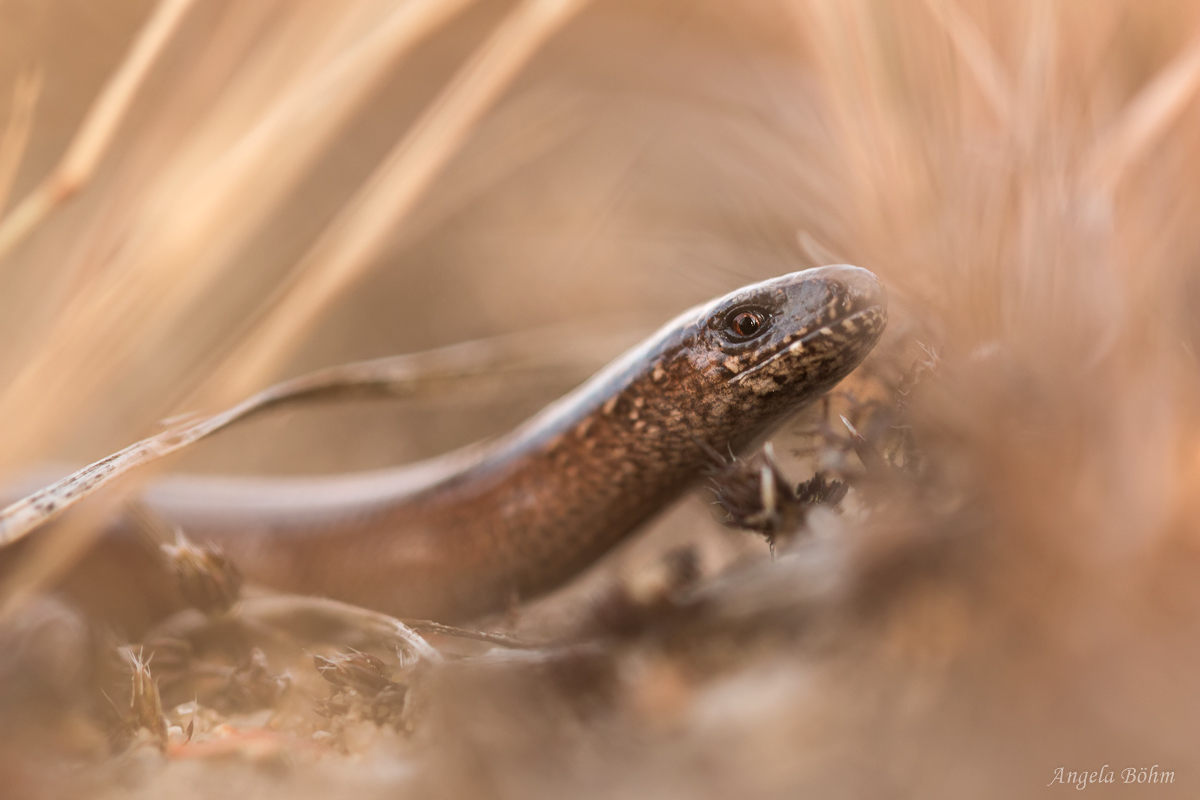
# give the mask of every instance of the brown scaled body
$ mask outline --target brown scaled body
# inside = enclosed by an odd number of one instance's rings
[[[193,540],[220,543],[252,582],[285,591],[325,595],[400,616],[455,621],[499,610],[515,595],[526,599],[563,584],[677,497],[698,479],[712,451],[739,451],[764,436],[785,417],[824,393],[858,365],[877,341],[886,323],[886,298],[878,279],[864,269],[837,265],[804,271],[756,284],[689,311],[534,418],[496,442],[411,467],[357,475],[299,479],[167,478],[148,489],[143,502],[168,522],[181,526]],[[128,522],[111,532],[75,583],[133,557]]]

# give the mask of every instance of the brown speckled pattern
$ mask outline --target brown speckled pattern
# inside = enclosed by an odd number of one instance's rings
[[[839,266],[798,272],[748,287],[683,315],[650,340],[490,448],[480,461],[418,492],[399,485],[389,495],[347,512],[281,513],[277,505],[232,521],[226,513],[217,522],[196,514],[173,515],[170,506],[157,509],[168,519],[177,518],[195,538],[220,540],[250,579],[285,590],[328,595],[403,616],[455,621],[504,608],[514,594],[525,599],[558,586],[583,569],[688,488],[706,463],[705,447],[737,451],[764,436],[786,416],[824,393],[860,363],[886,326],[886,298],[875,276],[862,269]],[[750,341],[732,342],[724,329],[731,315],[749,306],[768,312],[766,329]]]

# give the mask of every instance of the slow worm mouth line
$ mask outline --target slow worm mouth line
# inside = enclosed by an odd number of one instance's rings
[[[835,320],[808,334],[803,337],[784,346],[765,360],[738,374],[730,380],[730,384],[735,384],[756,373],[771,364],[781,356],[797,345],[803,345],[822,335],[822,331],[849,321],[856,320],[872,312],[884,313],[884,306],[871,305],[845,317]]]

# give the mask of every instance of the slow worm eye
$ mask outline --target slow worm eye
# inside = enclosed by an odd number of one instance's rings
[[[762,314],[754,311],[742,311],[732,318],[730,324],[730,329],[738,338],[749,338],[759,333],[763,326],[764,318]]]

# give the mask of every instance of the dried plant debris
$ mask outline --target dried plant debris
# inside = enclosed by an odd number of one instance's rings
[[[921,342],[916,342],[924,355],[915,359],[897,383],[893,392],[897,412],[902,413],[909,407],[914,391],[924,383],[937,375],[941,358],[937,350],[933,347]]]
[[[181,531],[177,531],[176,542],[172,545],[163,545],[162,549],[167,558],[169,570],[174,575],[181,594],[189,606],[210,615],[220,614],[229,610],[240,598],[242,576],[235,564],[219,546],[211,544],[195,545]]]
[[[910,408],[920,389],[937,376],[940,363],[939,352],[930,346],[918,341],[916,345],[921,353],[900,377],[891,390],[891,403],[873,403],[869,408],[859,407],[852,409],[851,417],[858,417],[857,424],[843,416],[841,420],[850,432],[855,452],[874,478],[888,477],[915,480],[919,479],[923,470],[923,461],[909,417]]]
[[[404,727],[409,688],[406,683],[394,680],[394,671],[381,659],[368,653],[353,650],[329,656],[313,655],[313,663],[319,673],[331,686],[330,697],[317,705],[317,712],[328,718],[356,716],[399,729]]]
[[[605,338],[581,330],[559,330],[550,335],[546,331],[468,342],[435,350],[330,367],[273,385],[221,413],[197,419],[189,415],[167,421],[167,429],[87,466],[0,510],[0,546],[10,546],[124,474],[188,447],[232,425],[269,411],[300,403],[370,397],[408,397],[441,385],[484,376],[493,377],[520,370],[559,369],[578,361],[579,350],[604,349]]]
[[[824,473],[818,472],[809,479],[798,484],[794,492],[796,501],[809,507],[819,505],[835,507],[843,500],[850,487],[844,482],[827,478]]]
[[[322,597],[271,594],[248,598],[238,605],[232,621],[260,631],[269,630],[284,634],[299,642],[335,642],[350,637],[380,645],[389,649],[402,661],[425,661],[437,663],[443,660],[437,649],[405,622],[377,611]],[[207,626],[210,622],[180,615],[177,627],[170,619],[161,627],[165,630],[186,628],[195,632]]]
[[[460,639],[479,641],[505,648],[524,649],[533,649],[538,647],[539,643],[527,641],[517,636],[497,631],[485,631],[448,625],[430,620],[423,620],[406,618],[399,621],[403,624],[420,633],[438,635]]]
[[[150,670],[150,659],[143,657],[143,649],[126,648],[123,653],[128,665],[128,703],[122,716],[121,724],[116,733],[119,741],[125,743],[139,741],[143,737],[165,751],[167,744],[167,726],[157,682]]]
[[[779,540],[789,540],[803,532],[810,510],[816,506],[836,507],[845,496],[849,487],[843,481],[827,479],[821,472],[793,488],[778,465],[773,450],[769,445],[747,459],[731,458],[722,470],[710,478],[717,502],[726,513],[725,523],[731,527],[754,531],[764,536],[773,549]]]
[[[219,615],[229,610],[240,598],[243,579],[240,571],[220,546],[209,543],[199,544],[192,542],[181,528],[169,524],[150,508],[141,502],[134,501],[127,504],[128,516],[140,537],[151,550],[156,550],[162,554],[166,572],[171,575],[182,599],[187,606],[210,615]]]
[[[321,676],[339,690],[351,690],[366,694],[373,695],[391,685],[390,670],[381,658],[358,651],[350,651],[330,657],[316,655],[312,656],[314,665]]]

